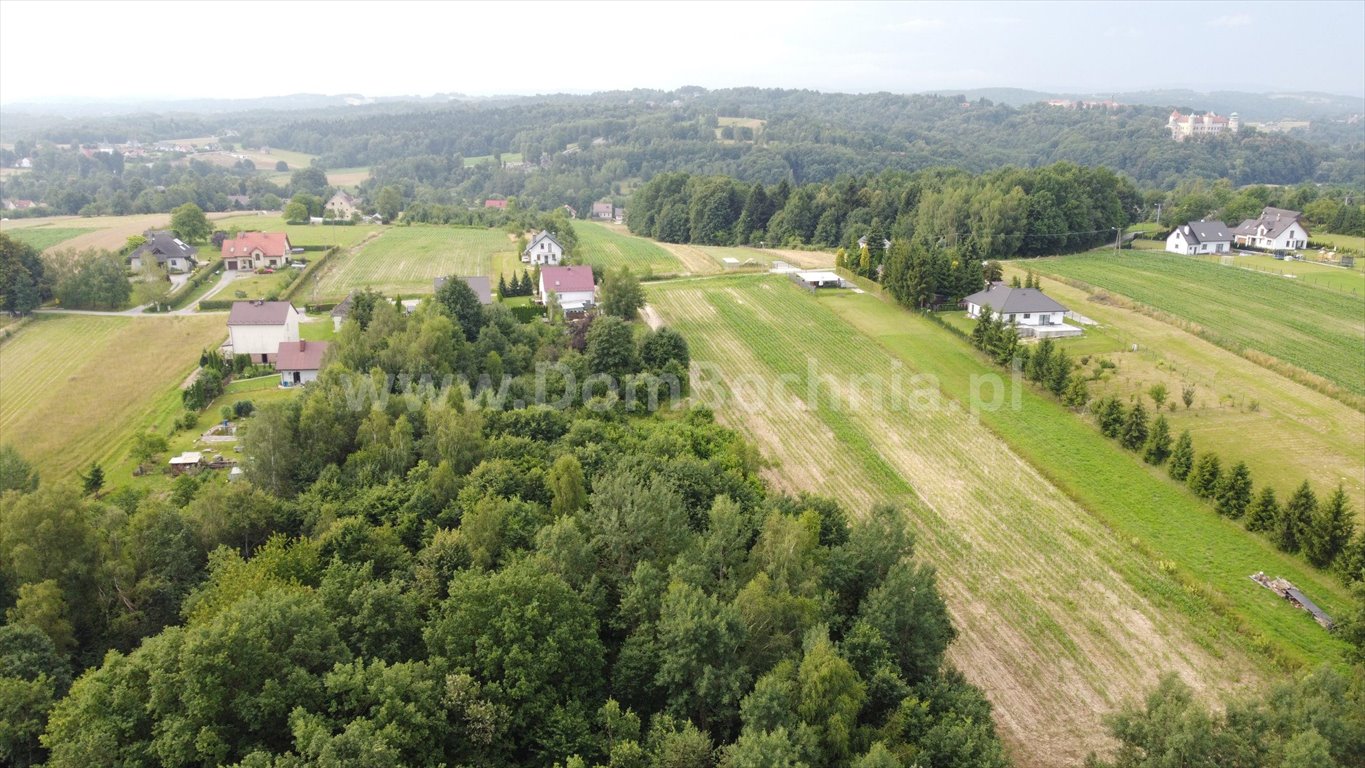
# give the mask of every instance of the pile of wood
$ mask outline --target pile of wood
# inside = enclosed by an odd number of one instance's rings
[[[1258,572],[1250,577],[1254,581],[1279,595],[1297,607],[1310,613],[1319,624],[1326,629],[1331,630],[1334,626],[1333,620],[1305,595],[1290,582],[1282,578],[1269,579],[1263,572]]]

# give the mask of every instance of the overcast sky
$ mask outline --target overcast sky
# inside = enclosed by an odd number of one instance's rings
[[[1089,3],[869,3],[617,2],[607,3],[269,2],[85,3],[0,0],[0,102],[130,98],[240,98],[301,93],[388,95],[458,92],[474,95],[580,92],[641,87],[669,89],[684,85],[785,87],[850,92],[896,92],[1004,86],[1050,91],[1103,92],[1178,87],[1200,90],[1308,90],[1365,96],[1365,2]]]

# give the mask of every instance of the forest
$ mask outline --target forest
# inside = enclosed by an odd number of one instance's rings
[[[981,174],[1008,166],[1030,168],[1061,162],[1108,167],[1145,188],[1166,190],[1191,179],[1226,179],[1233,184],[1359,183],[1365,172],[1359,141],[1317,141],[1247,129],[1238,136],[1171,142],[1164,126],[1170,107],[1126,106],[1113,111],[1056,109],[1039,103],[1017,107],[951,96],[874,94],[852,95],[789,90],[684,88],[676,91],[635,91],[446,104],[378,104],[369,107],[280,113],[263,111],[211,116],[145,115],[53,121],[21,120],[4,137],[11,142],[87,143],[133,139],[146,142],[235,131],[242,146],[273,146],[316,155],[321,168],[370,166],[374,177],[361,187],[371,197],[386,185],[399,185],[406,200],[439,205],[476,203],[489,196],[515,197],[526,207],[549,209],[566,203],[582,211],[603,196],[628,194],[629,184],[669,172],[730,176],[748,183],[828,183],[844,175],[864,176],[888,169],[909,172],[944,166]],[[88,169],[57,168],[50,160],[35,158],[35,173],[6,179],[5,196],[41,200],[60,212],[76,212],[95,198],[110,198],[108,213],[124,206],[111,200],[118,188],[99,195],[90,189]],[[261,195],[279,190],[252,187],[245,178],[232,194]],[[747,125],[722,124],[722,118],[745,118]],[[3,149],[0,156],[7,164],[20,155]],[[201,198],[205,210],[222,209]]]

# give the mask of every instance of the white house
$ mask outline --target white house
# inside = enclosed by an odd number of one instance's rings
[[[595,304],[595,285],[591,267],[579,265],[580,266],[547,266],[540,269],[539,292],[542,302],[546,301],[549,294],[554,293],[558,300],[559,306],[566,312],[581,312]]]
[[[196,254],[198,250],[178,239],[174,233],[165,231],[149,231],[145,233],[146,241],[131,253],[126,259],[131,271],[140,272],[153,260],[171,273],[181,273],[191,271],[197,266]]]
[[[226,270],[252,270],[266,268],[283,268],[287,264],[292,248],[285,233],[244,232],[232,239],[224,240],[221,249],[221,254]]]
[[[1272,207],[1265,207],[1259,218],[1244,221],[1232,232],[1236,244],[1268,250],[1291,250],[1307,248],[1309,233],[1303,225],[1300,212]]]
[[[983,308],[989,307],[994,315],[1005,322],[1019,326],[1020,334],[1026,336],[1057,336],[1080,335],[1080,329],[1063,323],[1063,319],[1068,309],[1036,289],[1010,287],[998,281],[992,283],[984,290],[966,297],[963,302],[970,317],[979,317]]]
[[[300,340],[281,342],[278,347],[274,366],[280,375],[280,385],[286,387],[315,381],[328,348],[328,343],[324,341],[315,341]]]
[[[1165,251],[1185,255],[1212,253],[1226,253],[1230,251],[1232,240],[1232,230],[1222,221],[1201,221],[1189,222],[1176,228],[1167,238]]]
[[[522,254],[521,261],[525,263],[540,265],[559,265],[563,259],[564,253],[563,246],[547,231],[542,230],[529,244]]]
[[[239,301],[233,303],[228,319],[229,341],[233,355],[248,355],[252,363],[269,363],[274,361],[282,342],[299,342],[299,313],[289,301]]]
[[[360,200],[344,190],[338,190],[325,204],[324,208],[332,213],[332,218],[350,220],[354,214],[360,213]]]

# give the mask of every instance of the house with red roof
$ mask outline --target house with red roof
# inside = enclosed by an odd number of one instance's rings
[[[484,204],[485,208],[502,209],[506,209],[509,200],[503,199],[486,199]]]
[[[583,265],[573,266],[545,266],[540,269],[539,293],[542,303],[546,302],[551,292],[555,295],[561,308],[566,312],[582,312],[595,305],[595,283],[591,267]]]
[[[291,246],[285,233],[245,232],[232,239],[223,240],[221,254],[226,270],[253,270],[265,268],[283,268],[288,262]]]
[[[324,341],[297,340],[280,342],[276,353],[275,367],[280,376],[280,385],[286,387],[309,383],[316,379],[328,349],[328,343]]]

